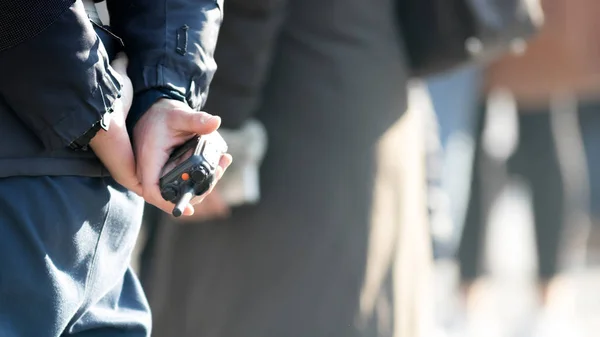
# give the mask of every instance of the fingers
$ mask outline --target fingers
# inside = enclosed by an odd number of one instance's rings
[[[112,117],[111,125],[108,131],[101,131],[91,140],[90,145],[99,159],[100,159],[115,181],[139,195],[143,195],[142,186],[136,174],[136,163],[129,135],[125,126],[125,119],[132,102],[133,91],[131,82],[127,75],[128,57],[123,53],[119,53],[113,62],[111,62],[111,66],[122,85],[121,98],[114,102],[114,110]]]
[[[148,139],[149,144],[145,144],[138,155],[140,163],[145,165],[137,167],[140,169],[140,178],[144,192],[144,197],[146,201],[164,210],[172,211],[173,205],[162,198],[158,182],[168,157],[166,153],[159,155],[155,153],[149,153],[147,149],[157,149],[164,140],[159,139],[153,140]],[[172,118],[167,119],[171,125],[172,128],[184,133],[190,133],[205,134],[213,132],[219,127],[221,121],[219,117],[203,112],[194,111],[186,106],[181,108],[177,107],[171,114]],[[223,167],[227,167],[231,161],[231,156],[227,155],[223,163]],[[183,215],[189,215],[193,214],[193,207],[190,206]],[[195,198],[194,202],[199,202],[203,198]],[[184,114],[177,109],[187,109]],[[222,175],[222,172],[218,174]]]
[[[205,202],[209,202],[207,214],[218,215],[226,216],[229,212],[229,206],[219,197],[212,198],[212,194],[215,193],[214,188],[223,175],[225,171],[232,161],[231,155],[227,154],[221,157],[221,159],[218,167],[215,172],[215,181],[206,193],[193,199],[185,208],[183,214],[185,216],[190,216],[194,215],[195,211],[194,205],[200,204]],[[142,180],[143,194],[145,201],[152,204],[167,213],[171,214],[175,206],[174,204],[163,199],[160,193],[159,185],[151,183],[153,181],[158,181],[158,178],[154,179],[150,178],[146,179],[148,177],[154,177],[157,171],[155,170],[143,170]]]
[[[206,213],[215,216],[217,215],[224,216],[229,213],[229,207],[219,195],[213,196],[214,193],[218,193],[214,189],[216,185],[223,175],[225,171],[232,161],[231,155],[226,154],[221,157],[219,165],[216,170],[214,182],[206,193],[200,196],[195,197],[185,208],[183,214],[185,216],[190,216],[194,215],[196,209],[193,205],[208,203]],[[163,199],[159,192],[160,201],[148,194],[147,187],[144,187],[144,197],[148,203],[149,202],[164,211],[170,214],[175,206],[174,204]]]
[[[127,55],[123,52],[119,52],[115,58],[111,63],[111,67],[118,73],[122,76],[126,76],[127,73],[128,59]]]
[[[192,216],[195,212],[194,207],[192,205],[188,204],[184,210],[183,216]]]
[[[229,153],[225,153],[220,159],[219,165],[223,170],[223,174],[227,168],[231,165],[233,161],[233,158]],[[220,180],[220,177],[219,178]]]
[[[208,134],[217,130],[221,122],[220,118],[207,113],[193,110],[186,103],[168,99],[162,99],[153,104],[150,108],[138,122],[134,130],[134,136],[136,148],[137,168],[137,174],[142,186],[144,199],[149,203],[170,214],[173,210],[174,204],[164,200],[160,194],[159,181],[164,168],[173,149],[182,144],[191,137],[198,134]],[[227,155],[220,166],[221,172],[231,163],[231,156]],[[190,216],[195,211],[191,205],[187,205],[182,215]],[[204,196],[202,196],[196,200],[202,200]]]
[[[102,131],[97,134],[92,140],[90,144],[96,155],[104,165],[111,175],[118,183],[139,195],[143,195],[142,186],[137,177],[136,172],[136,164],[129,137],[126,130],[121,130],[116,126],[110,129],[110,133]]]
[[[144,163],[144,166],[138,166],[139,178],[141,182],[143,190],[143,198],[149,203],[170,214],[175,206],[173,204],[163,199],[160,193],[160,189],[158,184],[163,165],[168,159],[168,155],[162,152],[150,153],[150,150],[154,148],[151,144],[146,144],[147,146],[142,147],[138,154],[138,159],[139,163]]]
[[[230,216],[230,209],[227,203],[223,199],[217,190],[216,190],[207,195],[206,197],[202,202],[194,206],[194,210],[195,210],[193,215],[182,219],[182,221],[187,222],[195,222],[202,221],[219,218],[224,218]]]
[[[208,191],[201,196],[195,198],[189,203],[192,205],[197,205],[203,202],[204,198],[212,194],[215,187],[218,182],[222,177],[225,171],[232,162],[232,156],[229,154],[224,154],[220,159],[219,165],[216,169],[214,174],[215,178]]]
[[[163,168],[164,164],[168,159],[168,154],[163,152],[153,153],[150,149],[154,149],[154,145],[149,139],[150,143],[140,148],[138,155],[138,159],[139,163],[145,163],[142,166],[138,165],[139,179],[141,180],[141,184],[145,201],[153,205],[167,213],[171,214],[175,206],[174,204],[168,201],[164,200],[160,192],[159,181]],[[182,215],[188,216],[193,214],[194,210],[191,205],[187,205]]]

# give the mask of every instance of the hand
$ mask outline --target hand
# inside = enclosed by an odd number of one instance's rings
[[[145,201],[170,214],[174,208],[174,204],[163,199],[158,184],[161,173],[172,151],[195,135],[209,134],[217,130],[220,125],[220,118],[204,112],[193,111],[186,103],[169,99],[162,99],[157,102],[143,115],[134,128],[134,145],[137,162],[137,175],[142,184],[143,194]],[[230,155],[226,154],[221,159],[215,174],[215,183],[220,179],[226,169],[231,163],[232,159]],[[184,211],[183,215],[189,216],[195,213],[192,205],[201,202],[203,198],[211,192],[214,187],[214,183],[208,192],[202,196],[194,198]]]
[[[131,81],[127,75],[126,71],[128,62],[127,56],[123,53],[119,53],[111,65],[122,85],[121,98],[114,103],[114,110],[111,114],[111,119],[108,131],[100,130],[92,139],[89,145],[100,160],[118,183],[141,196],[142,194],[142,186],[136,174],[135,158],[130,140],[125,123],[126,118],[132,103],[133,95],[133,90]]]
[[[211,192],[211,193],[207,195],[201,203],[194,205],[194,214],[181,220],[185,223],[197,222],[215,219],[219,219],[226,218],[230,215],[231,211],[229,206],[223,199],[217,188]]]

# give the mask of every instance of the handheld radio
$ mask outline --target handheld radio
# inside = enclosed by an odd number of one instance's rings
[[[218,166],[221,156],[227,152],[227,144],[218,132],[216,131],[210,134],[194,137],[185,143],[173,152],[164,168],[174,167],[160,177],[159,184],[162,197],[166,200],[172,202],[176,205],[172,213],[176,217],[181,216],[185,207],[194,196],[198,196],[207,192],[214,180],[214,175],[215,171]]]

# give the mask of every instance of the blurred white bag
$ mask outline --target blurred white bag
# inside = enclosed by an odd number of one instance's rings
[[[224,200],[230,206],[237,206],[245,204],[252,204],[257,203],[260,199],[260,190],[259,169],[265,154],[267,146],[267,137],[265,128],[258,120],[249,120],[240,128],[236,130],[220,128],[219,132],[228,144],[229,152],[233,158],[233,162],[215,188]]]

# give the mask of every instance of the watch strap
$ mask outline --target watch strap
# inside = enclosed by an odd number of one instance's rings
[[[85,132],[79,137],[72,142],[69,146],[71,149],[81,151],[87,151],[90,142],[96,135],[101,129],[108,131],[110,123],[111,115],[113,110],[112,108],[105,112],[105,113],[100,120],[96,122]]]

